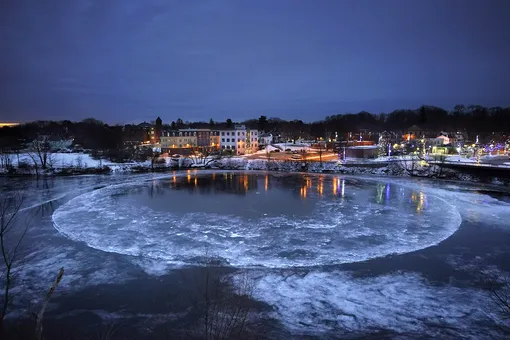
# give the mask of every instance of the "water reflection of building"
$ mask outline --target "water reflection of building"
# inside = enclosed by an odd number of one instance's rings
[[[380,204],[387,202],[390,200],[391,192],[390,184],[388,183],[384,184],[382,183],[378,183],[377,186],[377,192],[376,201],[379,205]]]
[[[148,187],[147,193],[150,197],[154,197],[156,195],[164,195],[164,183],[156,180],[152,180]]]
[[[304,176],[304,180],[301,181],[300,190],[300,196],[301,198],[306,199],[307,197],[308,189],[311,189],[313,184],[312,179],[308,176]]]
[[[187,190],[191,192],[202,193],[220,193],[225,192],[244,195],[251,191],[255,191],[259,193],[267,192],[274,186],[292,191],[297,196],[302,199],[319,198],[327,196],[334,196],[344,199],[346,195],[347,180],[341,177],[331,177],[323,175],[317,176],[304,175],[302,176],[286,176],[281,178],[266,174],[262,176],[253,174],[241,174],[229,172],[219,172],[204,176],[200,176],[200,171],[189,171],[183,176],[179,176],[175,175],[170,178],[170,186],[178,190]],[[381,203],[390,200],[391,189],[390,184],[378,184],[376,187],[376,202]],[[405,199],[410,199],[407,195]]]
[[[413,191],[411,194],[411,200],[416,206],[416,212],[420,214],[427,205],[427,200],[426,195],[422,192],[417,193]]]
[[[338,177],[334,177],[332,181],[332,191],[334,196],[339,196],[343,198],[345,195],[345,179],[343,179]]]
[[[222,174],[213,174],[210,176],[199,176],[200,173],[188,171],[185,177],[181,178],[174,176],[172,180],[173,187],[178,190],[186,189],[192,193],[218,193],[225,192],[237,194],[246,194],[252,190],[257,190],[259,177],[255,175],[235,174],[226,172]]]
[[[300,197],[303,199],[309,198],[310,193],[314,185],[316,186],[317,193],[319,197],[323,197],[325,194],[329,196],[327,193],[331,192],[333,196],[345,197],[345,179],[337,177],[332,178],[323,176],[314,177],[308,176],[304,176],[301,181],[299,185],[300,190],[299,191]]]
[[[317,190],[319,194],[319,196],[322,196],[323,195],[324,183],[324,179],[321,175],[319,178],[318,186],[317,184]]]

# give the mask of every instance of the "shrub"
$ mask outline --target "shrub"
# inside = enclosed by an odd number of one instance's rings
[[[106,153],[106,157],[110,160],[117,163],[123,163],[128,162],[132,160],[134,155],[133,151],[129,149],[125,149],[121,150],[117,149],[108,149]]]
[[[18,168],[21,170],[30,170],[31,168],[31,164],[26,161],[20,161],[18,164]]]

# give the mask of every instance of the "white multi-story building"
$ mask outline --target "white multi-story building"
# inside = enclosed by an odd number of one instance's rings
[[[258,150],[258,130],[252,130],[248,129],[243,125],[235,125],[234,128],[228,129],[219,130],[220,144],[221,150],[229,150],[238,155],[242,155],[246,153],[250,153],[254,152]]]

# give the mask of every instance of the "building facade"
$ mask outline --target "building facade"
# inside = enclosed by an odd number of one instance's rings
[[[193,133],[197,138],[197,146],[204,147],[214,147],[218,148],[219,146],[218,138],[211,138],[214,137],[219,137],[219,132],[214,130],[208,129],[181,129],[180,132],[184,132]]]
[[[212,131],[212,132],[209,138],[210,142],[210,146],[214,148],[219,149],[220,147],[220,138],[219,131]]]
[[[248,129],[243,125],[235,125],[234,128],[228,129],[223,129],[219,131],[220,143],[221,150],[230,151],[237,155],[243,155],[243,154],[256,152],[258,149],[258,130],[252,130]]]
[[[161,139],[161,152],[172,152],[171,150],[173,149],[190,148],[198,146],[197,134],[196,131],[189,131],[186,130],[182,131],[172,131],[164,132],[160,139]]]
[[[177,153],[188,153],[191,148],[198,147],[205,148],[203,147],[219,149],[220,147],[220,142],[219,131],[204,129],[182,129],[180,130],[163,132],[161,138],[161,146],[162,152]]]

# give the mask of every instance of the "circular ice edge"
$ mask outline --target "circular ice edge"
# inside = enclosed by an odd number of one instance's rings
[[[102,251],[162,261],[177,265],[198,265],[206,252],[210,255],[221,258],[232,267],[268,267],[273,268],[306,267],[357,262],[394,254],[408,253],[436,245],[456,232],[462,220],[458,211],[443,198],[427,193],[430,209],[418,219],[414,215],[400,212],[391,207],[382,208],[378,205],[368,204],[352,214],[346,214],[344,209],[354,210],[349,206],[342,207],[335,201],[321,201],[309,219],[293,219],[287,216],[271,217],[262,217],[258,220],[246,220],[239,216],[204,213],[191,213],[181,217],[168,212],[158,212],[144,206],[115,205],[114,197],[128,189],[145,184],[149,180],[140,180],[109,186],[77,196],[57,209],[52,216],[54,226],[59,233],[74,241],[83,242],[90,247]],[[361,178],[367,182],[376,183],[387,182],[371,178]],[[171,176],[187,176],[188,172]],[[380,222],[375,229],[373,221]],[[335,175],[320,175],[324,177],[332,177]],[[397,187],[407,188],[404,184]],[[166,176],[157,179],[172,177]]]

